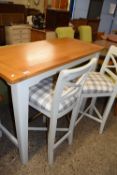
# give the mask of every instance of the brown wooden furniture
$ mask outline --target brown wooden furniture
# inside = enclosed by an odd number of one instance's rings
[[[70,13],[69,11],[60,9],[48,8],[46,12],[46,29],[53,30],[54,30],[59,26],[68,26],[68,25],[70,18]]]
[[[0,45],[5,45],[5,27],[4,26],[0,26]]]
[[[105,34],[101,36],[101,39],[113,42],[117,43],[117,34]]]
[[[26,8],[26,16],[35,15],[37,15],[40,11],[36,9],[32,8]]]
[[[17,24],[25,23],[26,22],[25,11],[25,7],[24,5],[20,5],[9,3],[0,3],[0,25],[9,25],[14,23]]]
[[[10,25],[13,24],[22,24],[26,23],[25,7],[24,5],[20,5],[11,3],[0,3],[0,44],[3,45],[5,44],[5,35],[4,26]]]
[[[117,42],[115,42],[107,40],[96,40],[94,43],[96,44],[104,47],[104,49],[108,50],[108,48],[112,45],[113,45],[117,46]]]
[[[60,0],[56,1],[57,0],[52,0],[51,4],[52,8],[59,8],[59,6]]]
[[[52,39],[56,38],[55,32],[54,31],[44,30],[40,30],[33,28],[31,30],[31,41],[38,41],[48,39]]]
[[[73,25],[75,30],[75,37],[78,38],[79,36],[78,31],[78,27],[82,25],[90,25],[92,28],[92,33],[93,41],[97,39],[96,38],[98,32],[98,28],[100,20],[98,19],[84,19],[80,18],[82,19],[74,19],[70,21]]]
[[[104,35],[104,32],[98,32],[96,38],[96,40],[102,40],[102,35]]]
[[[117,34],[117,30],[113,30],[112,33]]]
[[[53,1],[51,3],[53,8],[67,9],[68,4],[68,0],[57,0],[59,1],[55,0],[51,0]]]

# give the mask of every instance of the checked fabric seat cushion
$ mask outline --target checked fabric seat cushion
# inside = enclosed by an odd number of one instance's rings
[[[51,78],[47,78],[43,80],[42,80],[37,84],[31,87],[30,86],[29,97],[29,101],[35,105],[38,109],[38,107],[44,109],[48,111],[51,111],[52,104],[54,93],[55,85],[55,81],[54,83],[52,76]],[[83,94],[92,93],[105,93],[109,92],[111,93],[113,91],[114,83],[111,79],[104,75],[99,72],[91,72],[88,77],[83,87]],[[60,103],[59,108],[59,112],[61,112],[69,107],[75,102],[77,98],[76,94],[71,93],[65,100]],[[63,92],[64,93],[68,92],[68,89],[71,89],[66,87]]]
[[[114,83],[112,80],[112,79],[105,75],[100,73],[101,72],[91,72],[88,77],[83,87],[83,93],[105,93],[109,92],[111,93],[113,91]]]
[[[55,85],[55,81],[54,83],[53,78],[47,78],[43,80],[42,80],[37,84],[31,87],[30,86],[29,95],[29,99],[30,103],[34,104],[37,108],[39,108],[49,111],[51,111],[52,104],[54,93]],[[65,110],[72,105],[73,105],[77,98],[76,94],[72,93],[70,93],[72,94],[67,97],[69,98],[64,98],[66,99],[61,102],[60,101],[59,108],[59,112],[61,112]],[[68,93],[68,92],[71,88],[66,87],[63,92],[63,94]]]

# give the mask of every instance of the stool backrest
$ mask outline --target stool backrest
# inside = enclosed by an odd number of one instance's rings
[[[66,105],[63,106],[67,106],[67,103],[67,102],[71,99],[71,104],[72,105],[68,108],[66,107],[64,111],[64,113],[66,113],[72,109],[75,103],[72,103],[72,100],[73,99],[74,99],[73,101],[77,101],[80,97],[84,83],[88,75],[88,73],[94,69],[95,65],[97,62],[97,58],[93,58],[89,63],[81,67],[70,69],[62,70],[59,75],[56,85],[54,93],[54,97],[52,106],[52,112],[57,115],[59,115],[59,111],[58,110],[60,106],[58,106],[62,103],[66,104]]]
[[[92,42],[92,30],[91,26],[85,25],[80,26],[78,27],[79,35],[80,40],[88,42]]]
[[[72,27],[60,27],[56,28],[55,32],[57,36],[57,38],[74,38],[74,31]]]
[[[115,46],[111,46],[108,51],[103,63],[100,71],[102,73],[104,73],[111,77],[113,80],[117,82],[117,47]]]

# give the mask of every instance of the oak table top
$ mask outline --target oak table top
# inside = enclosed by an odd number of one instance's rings
[[[100,51],[104,48],[102,47],[94,44],[90,44],[79,40],[73,39],[54,39],[52,40],[47,40],[29,43],[21,44],[6,46],[0,48],[0,77],[1,77],[9,83],[12,84],[16,83],[31,77],[38,74],[42,73],[57,67],[71,62],[77,60],[81,58]]]

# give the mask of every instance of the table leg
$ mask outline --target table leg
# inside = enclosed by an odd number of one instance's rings
[[[29,94],[29,89],[26,85],[26,83],[22,82],[23,83],[19,83],[11,85],[12,100],[13,104],[14,113],[16,129],[18,142],[18,146],[20,155],[21,161],[23,164],[26,164],[28,160],[28,110]]]
[[[2,137],[2,130],[0,128],[0,137]],[[1,120],[0,122],[1,124]]]

